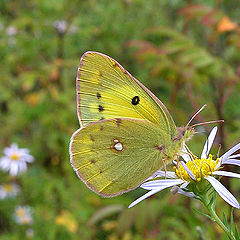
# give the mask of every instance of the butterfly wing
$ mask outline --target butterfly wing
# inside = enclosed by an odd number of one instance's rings
[[[118,63],[113,59],[103,54],[95,52],[86,52],[81,59],[78,70],[77,81],[77,93],[78,115],[81,127],[86,125],[86,124],[104,119],[119,118],[128,117],[126,118],[143,119],[156,123],[163,129],[170,133],[171,137],[176,136],[176,127],[172,118],[165,106],[158,98],[139,82],[127,71]]]
[[[72,137],[70,145],[70,149],[71,163],[78,176],[87,184],[87,186],[100,195],[107,197],[115,196],[133,189],[140,185],[142,182],[153,174],[163,166],[162,160],[173,160],[179,148],[179,141],[171,141],[170,136],[167,132],[163,130],[157,125],[146,120],[129,119],[123,118],[109,119],[91,123],[75,132]]]

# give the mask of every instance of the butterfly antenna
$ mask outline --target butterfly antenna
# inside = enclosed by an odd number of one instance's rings
[[[204,104],[192,117],[187,124],[186,127],[187,128],[194,118],[208,105],[206,104]]]
[[[223,120],[215,120],[213,121],[209,121],[195,124],[190,127],[196,127],[197,126],[209,124],[216,123],[222,123],[225,121]]]

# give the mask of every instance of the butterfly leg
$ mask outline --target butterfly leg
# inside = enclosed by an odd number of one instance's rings
[[[179,154],[177,154],[177,167],[179,171]]]
[[[177,154],[177,168],[180,175],[182,179],[183,179],[179,166],[179,154]]]

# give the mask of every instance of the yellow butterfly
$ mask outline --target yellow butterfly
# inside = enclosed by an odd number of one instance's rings
[[[184,144],[194,133],[194,129],[190,127],[180,128],[176,128],[174,121],[163,103],[150,91],[138,81],[115,60],[103,54],[96,52],[86,52],[81,58],[77,76],[77,106],[78,116],[81,128],[74,133],[71,139],[70,146],[70,156],[72,166],[81,180],[91,189],[97,193],[105,197],[110,197],[118,195],[131,190],[137,187],[144,181],[164,166],[164,162],[168,163],[177,159],[180,152],[183,148]]]

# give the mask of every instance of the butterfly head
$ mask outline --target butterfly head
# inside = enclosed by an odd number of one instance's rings
[[[186,142],[192,138],[192,137],[195,133],[195,129],[194,128],[190,126],[191,127],[186,127],[185,130],[183,138],[184,138],[185,142]]]
[[[177,136],[173,139],[176,140],[184,140],[182,141],[186,142],[192,138],[192,137],[195,133],[195,129],[193,127],[189,126],[185,127],[178,127],[177,130]]]
[[[176,140],[183,140],[183,142],[186,142],[192,138],[192,137],[195,133],[195,127],[197,126],[209,124],[213,123],[217,123],[224,122],[224,120],[219,120],[204,122],[197,123],[192,125],[193,126],[189,126],[192,121],[206,106],[206,104],[205,104],[194,114],[188,122],[186,126],[185,127],[181,127],[177,128],[177,136],[173,139]]]

